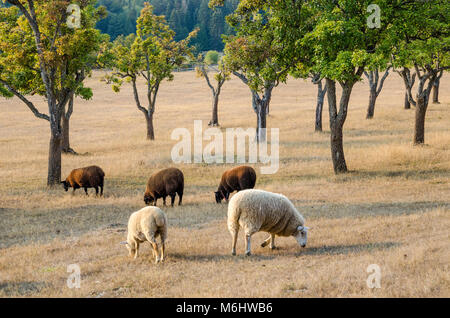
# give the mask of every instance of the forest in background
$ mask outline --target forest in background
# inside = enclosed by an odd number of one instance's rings
[[[97,27],[104,33],[108,33],[113,41],[118,35],[127,35],[136,32],[136,21],[145,2],[149,2],[154,8],[154,13],[158,15],[164,15],[170,26],[176,33],[176,41],[186,38],[189,33],[197,27],[199,28],[199,32],[196,38],[191,42],[199,51],[214,50],[222,51],[224,46],[221,36],[223,34],[232,34],[232,28],[225,21],[225,17],[234,11],[239,1],[237,0],[227,1],[224,6],[213,10],[208,7],[209,0],[99,0],[98,5],[106,6],[108,13],[107,18],[98,22]]]

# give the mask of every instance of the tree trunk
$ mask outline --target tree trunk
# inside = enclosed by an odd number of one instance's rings
[[[257,143],[266,141],[267,118],[267,103],[268,102],[263,99],[256,98],[255,97],[254,102],[256,105],[257,124],[256,135],[256,139]]]
[[[337,120],[330,125],[331,135],[331,146],[332,158],[334,171],[336,174],[343,173],[348,171],[344,155],[343,144],[343,124]]]
[[[47,95],[47,100],[49,111],[50,133],[51,133],[49,145],[48,167],[47,186],[52,187],[60,184],[61,180],[61,146],[62,140],[61,117],[65,107],[60,104],[58,104],[55,96],[52,92]]]
[[[322,83],[321,81],[317,83],[318,87],[317,103],[316,107],[315,126],[315,131],[318,132],[322,132],[322,119],[323,109],[324,99],[326,91],[326,88],[322,90]]]
[[[62,137],[61,146],[62,152],[66,153],[71,152],[70,143],[70,136],[69,132],[70,128],[70,119],[68,119],[64,114],[62,117]]]
[[[212,117],[212,119],[209,123],[209,126],[213,126],[214,127],[219,126],[218,117],[218,110],[219,94],[215,94],[213,97]]]
[[[258,137],[257,138],[258,142],[265,142],[267,137],[266,133],[267,127],[267,111],[269,103],[266,102],[268,101],[263,100],[260,105],[258,117],[259,117]]]
[[[252,106],[257,116],[257,122],[256,139],[257,143],[266,141],[267,133],[267,110],[269,106],[271,99],[271,94],[274,87],[267,87],[264,91],[262,98],[261,99],[256,91],[252,91]]]
[[[55,134],[52,131],[51,135],[49,147],[48,171],[47,186],[54,186],[60,184],[61,180],[61,144],[62,138],[60,134]]]
[[[411,107],[411,105],[409,101],[408,94],[409,93],[405,92],[404,108],[405,109],[410,109]]]
[[[426,98],[425,96],[422,96],[418,97],[417,102],[415,114],[415,120],[414,137],[414,141],[413,141],[415,145],[424,144],[425,124],[425,119],[427,106],[426,103]]]
[[[374,111],[377,97],[376,88],[371,86],[370,91],[369,103],[367,111],[366,119],[372,119],[374,115]]]
[[[154,130],[153,123],[153,114],[148,114],[144,117],[146,118],[147,128],[147,140],[155,140]]]
[[[439,94],[440,78],[437,78],[434,83],[433,86],[433,103],[438,104],[439,104]]]
[[[333,166],[335,174],[344,173],[348,171],[345,159],[343,145],[343,127],[346,119],[348,106],[349,101],[352,89],[352,86],[344,86],[343,89],[338,112],[336,98],[336,82],[326,78],[327,84],[328,100],[330,117],[331,147],[331,151]]]
[[[315,129],[316,132],[321,132],[323,131],[322,126],[322,122],[323,104],[323,99],[322,101],[318,100],[317,103],[316,110]]]

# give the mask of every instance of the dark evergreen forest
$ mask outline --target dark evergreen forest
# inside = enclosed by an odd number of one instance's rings
[[[102,5],[106,7],[108,11],[108,17],[98,23],[98,28],[104,33],[108,33],[113,41],[118,35],[127,35],[136,31],[136,21],[145,2],[149,2],[154,8],[154,13],[158,15],[164,15],[170,26],[176,33],[176,40],[180,40],[184,38],[196,27],[200,28],[198,35],[192,42],[199,51],[214,50],[220,51],[223,49],[222,34],[230,34],[232,31],[225,21],[225,17],[235,10],[239,0],[226,1],[226,6],[213,10],[208,7],[209,0],[99,0],[97,5]]]

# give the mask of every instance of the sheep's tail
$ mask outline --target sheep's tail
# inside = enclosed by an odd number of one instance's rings
[[[166,217],[163,215],[156,217],[155,220],[156,225],[160,228],[165,226],[167,223]]]

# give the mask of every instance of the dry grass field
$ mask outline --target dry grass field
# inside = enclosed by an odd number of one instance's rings
[[[450,297],[450,75],[441,80],[440,104],[430,104],[426,121],[425,146],[412,147],[414,110],[403,110],[403,85],[397,74],[390,75],[378,100],[374,120],[365,120],[365,113],[368,100],[368,85],[363,82],[355,85],[343,134],[349,174],[334,176],[330,157],[327,106],[324,110],[324,133],[314,133],[314,119],[316,87],[305,80],[291,80],[274,91],[268,126],[280,128],[280,170],[274,175],[258,175],[257,188],[283,193],[291,199],[306,219],[306,225],[311,227],[306,248],[301,250],[293,238],[278,238],[275,252],[259,246],[266,234],[261,232],[253,236],[252,257],[244,257],[243,232],[239,234],[237,257],[231,256],[231,237],[226,226],[226,205],[214,204],[214,192],[223,171],[233,165],[173,164],[169,153],[176,142],[170,139],[171,132],[180,126],[193,130],[194,120],[203,120],[205,128],[210,118],[210,91],[203,80],[195,77],[195,72],[177,73],[173,82],[163,84],[158,98],[155,119],[156,142],[145,141],[145,120],[134,104],[131,87],[125,85],[120,94],[114,94],[109,86],[99,80],[103,72],[96,72],[87,84],[95,91],[92,101],[77,100],[71,122],[71,146],[82,155],[63,155],[63,176],[75,168],[97,163],[106,173],[105,198],[87,197],[80,190],[73,196],[61,189],[47,190],[46,183],[49,130],[48,123],[35,118],[18,99],[0,100],[0,297]],[[118,243],[126,239],[126,224],[130,213],[144,206],[143,193],[149,174],[168,166],[178,166],[185,174],[185,196],[181,207],[165,208],[169,221],[166,263],[153,265],[149,243],[143,244],[139,260],[129,259],[125,247]],[[256,121],[248,88],[235,78],[224,85],[219,108],[219,120],[222,129],[230,127],[253,127]],[[369,274],[366,270],[370,264],[378,264],[381,270],[381,288],[369,289],[366,283]],[[81,288],[67,288],[67,267],[77,263],[81,269]],[[46,103],[36,98],[43,111]]]

